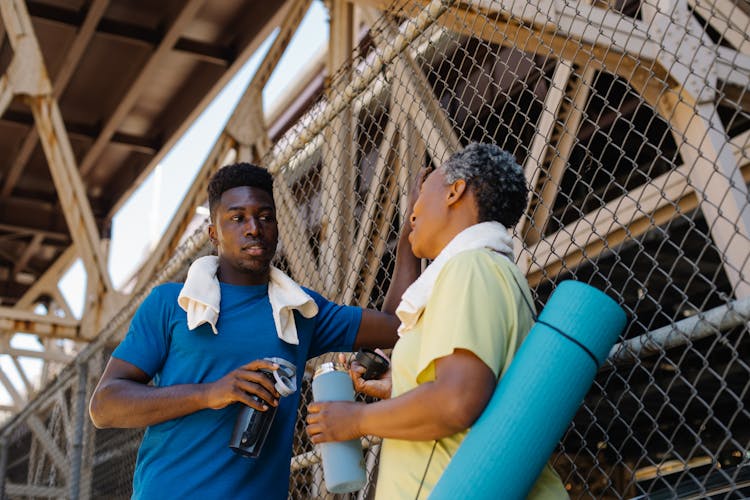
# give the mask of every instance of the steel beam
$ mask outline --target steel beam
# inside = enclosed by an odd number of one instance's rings
[[[750,296],[743,299],[736,300],[652,331],[640,336],[628,339],[616,344],[611,348],[608,359],[612,362],[632,361],[645,358],[654,354],[661,353],[669,349],[685,345],[708,336],[722,333],[750,321]]]
[[[57,447],[55,437],[51,434],[42,421],[37,415],[31,415],[27,418],[26,422],[33,435],[33,439],[38,443],[41,448],[51,460],[65,478],[70,478],[70,466],[64,453]]]
[[[80,164],[80,170],[81,176],[86,176],[94,166],[104,150],[106,146],[136,102],[145,86],[150,85],[153,75],[159,68],[165,56],[173,49],[181,34],[193,19],[203,4],[205,0],[188,0],[183,6],[166,32],[160,43],[142,69],[134,82],[129,86],[129,90],[120,100],[118,105],[104,124],[99,135],[84,156]]]
[[[5,388],[12,400],[16,411],[22,408],[26,404],[26,399],[20,394],[6,374],[4,370],[0,367],[0,382]]]
[[[663,224],[674,218],[676,214],[685,214],[698,207],[699,200],[689,181],[691,165],[682,165],[608,203],[599,209],[588,214],[527,248],[518,265],[526,273],[530,284],[535,285],[566,270],[572,269],[585,259],[592,259],[608,248],[614,248],[627,239],[633,239],[653,228]],[[741,165],[745,183],[750,182],[750,152],[748,152],[750,133],[746,132],[732,141],[731,148],[737,163]]]
[[[688,101],[686,96],[669,95],[663,100],[662,115],[671,116],[670,124],[681,154],[686,163],[690,165],[689,178],[701,200],[701,208],[717,249],[723,258],[724,269],[732,285],[737,298],[750,296],[750,261],[747,250],[750,246],[750,197],[748,189],[728,144],[728,139],[713,104],[702,104]]]
[[[747,37],[750,32],[750,17],[746,11],[741,8],[738,4],[731,0],[688,0],[689,5],[719,33],[721,33],[723,39],[727,41],[740,52],[746,54],[750,55],[750,38]],[[737,0],[741,2],[745,0]]]
[[[17,279],[17,275],[26,268],[30,260],[39,250],[44,239],[44,236],[40,234],[35,234],[20,256],[16,261],[11,272],[12,279]]]
[[[25,4],[17,0],[1,0],[0,8],[14,54],[9,71],[14,78],[13,87],[16,93],[29,96],[34,117],[42,139],[42,143],[65,215],[77,246],[83,255],[88,272],[97,276],[105,288],[112,289],[103,256],[99,253],[98,244],[99,238],[85,191],[78,175],[71,147],[64,129],[55,100],[50,97],[51,88],[41,54]]]
[[[550,154],[549,150],[553,141],[553,132],[560,122],[561,107],[566,94],[565,90],[573,72],[573,66],[568,61],[558,61],[551,79],[551,87],[548,89],[533,139],[531,144],[523,167],[526,180],[532,191],[529,197],[524,214],[514,230],[518,238],[514,239],[515,255],[519,255],[522,249],[520,245],[529,243],[533,238],[526,237],[531,231],[537,237],[542,233],[537,229],[528,227],[535,215],[533,210],[536,192],[543,170],[543,166]]]
[[[101,251],[99,235],[83,184],[77,170],[71,146],[64,128],[57,103],[49,97],[36,97],[31,100],[31,106],[40,135],[42,144],[64,213],[74,241],[81,255],[88,274],[95,277],[105,290],[113,290],[106,263],[106,258]]]
[[[409,204],[417,200],[411,200],[411,191],[416,181],[417,176],[421,168],[425,165],[427,150],[417,125],[409,120],[403,122],[398,124],[399,134],[398,154],[397,158],[400,165],[398,172],[399,196],[400,200],[399,207],[399,211],[401,226],[406,223],[411,214],[411,205]]]
[[[67,86],[95,31],[96,26],[106,10],[109,0],[94,0],[89,6],[83,23],[80,28],[76,37],[67,52],[63,64],[52,85],[52,96],[57,100]],[[0,188],[0,196],[5,197],[9,196],[35,148],[39,137],[36,129],[31,129],[26,136],[11,166],[3,180],[2,188]]]
[[[462,147],[451,121],[435,96],[432,87],[415,61],[413,50],[407,50],[394,60],[393,67],[388,71],[392,85],[391,96],[393,102],[400,104],[391,110],[394,115],[390,117],[400,123],[405,122],[399,115],[405,112],[413,124],[419,124],[418,131],[422,134],[422,139],[435,163],[439,164]],[[390,22],[386,22],[383,29],[375,32],[374,40],[377,45],[389,44],[399,30]],[[377,18],[377,11],[371,8],[362,8],[364,16],[372,25]],[[437,46],[444,45],[449,36],[446,32],[441,32],[438,39],[430,41]]]
[[[15,355],[10,355],[10,358],[24,386],[25,391],[27,395],[31,396],[34,392],[34,388],[29,379],[23,367]]]
[[[322,150],[321,187],[322,219],[321,224],[319,266],[323,281],[322,292],[333,300],[340,300],[344,293],[346,271],[353,239],[354,215],[357,193],[355,189],[356,172],[355,135],[355,118],[350,105],[332,117],[323,133],[325,137]],[[330,18],[329,47],[328,55],[329,97],[339,94],[351,82],[352,74],[351,58],[354,46],[354,15],[353,6],[345,0],[330,0]]]
[[[43,498],[65,498],[66,494],[66,489],[63,487],[55,487],[5,482],[5,492],[13,498],[17,497],[34,498],[38,497]]]
[[[292,274],[295,280],[315,290],[321,290],[322,282],[321,275],[310,247],[311,236],[308,223],[300,212],[285,174],[281,172],[276,177],[274,184],[274,195],[277,213],[279,220],[283,220],[284,224],[279,224],[279,234],[284,256],[289,265]],[[287,250],[295,247],[294,253]]]
[[[7,75],[2,75],[0,78],[0,116],[2,116],[12,100],[14,93],[12,86],[10,84],[9,79]]]
[[[58,206],[54,203],[18,197],[4,197],[0,202],[0,210],[4,214],[5,224],[0,225],[0,227],[29,235],[39,235],[60,242],[70,243],[70,238],[67,234],[66,221]]]
[[[689,178],[701,200],[701,208],[717,249],[723,256],[724,269],[733,287],[735,296],[741,298],[750,295],[750,262],[746,250],[750,244],[750,195],[729,145],[729,140],[715,107],[717,77],[712,61],[716,53],[715,46],[698,22],[692,15],[685,0],[658,0],[656,6],[644,5],[642,10],[645,19],[650,21],[651,35],[663,47],[658,56],[659,63],[668,69],[675,82],[670,89],[659,96],[655,108],[671,124],[670,129],[683,159],[690,168]]]
[[[367,262],[365,267],[365,261],[370,253],[373,244],[377,246],[380,241],[387,238],[387,233],[381,232],[382,226],[379,221],[387,211],[383,205],[394,203],[393,199],[385,197],[383,191],[390,193],[389,186],[395,183],[396,176],[393,167],[394,161],[393,152],[397,150],[397,131],[395,123],[391,118],[386,125],[383,139],[378,150],[378,154],[372,177],[369,184],[361,214],[359,216],[360,224],[345,272],[346,280],[344,286],[343,303],[348,304],[352,303],[358,284],[366,280],[365,276],[369,274],[377,274],[378,263]],[[363,294],[360,294],[359,304]]]
[[[387,177],[382,189],[381,201],[382,205],[374,221],[373,238],[369,243],[365,256],[366,260],[358,278],[361,284],[357,299],[357,305],[364,307],[371,307],[370,298],[372,291],[376,284],[383,257],[388,246],[387,238],[392,219],[398,205],[398,175],[400,170],[407,167],[396,162],[395,166],[397,171]]]
[[[417,38],[443,16],[446,11],[456,1],[452,0],[432,0],[422,9],[413,21],[400,26],[398,33],[392,43],[384,47],[378,47],[361,74],[358,74],[334,100],[329,102],[310,118],[305,125],[286,147],[280,151],[273,150],[272,159],[269,164],[269,169],[273,174],[285,167],[292,158],[327,127],[331,120],[350,104],[352,99],[363,94],[378,77],[382,77],[382,70],[390,64]]]
[[[487,39],[490,30],[494,30],[493,25],[511,24],[529,31],[536,31],[537,35],[571,38],[588,46],[602,45],[637,58],[654,59],[660,47],[649,39],[648,24],[618,12],[577,2],[573,3],[554,0],[541,0],[532,4],[510,0],[470,0],[450,7],[438,22],[454,32]],[[399,14],[413,18],[430,0],[411,0],[399,4]],[[507,30],[503,29],[490,36],[507,39],[499,45],[512,45],[527,52],[533,52],[524,47],[522,40],[515,39]],[[389,11],[392,2],[388,0],[354,0],[357,5],[368,5],[382,11]]]
[[[533,221],[524,236],[527,243],[535,243],[541,238],[549,222],[566,168],[569,162],[585,112],[586,107],[595,75],[595,69],[588,67],[582,69],[583,75],[577,75],[575,71],[571,74],[565,87],[565,95],[558,109],[558,115],[552,133],[547,153],[541,163],[538,175],[532,189],[529,215]]]
[[[44,316],[21,310],[14,308],[0,307],[0,331],[10,331],[22,333],[29,333],[44,336],[49,336],[63,338],[80,339],[79,332],[79,324],[77,320],[65,318],[59,318],[52,316]]]
[[[77,257],[76,248],[70,245],[47,270],[43,276],[36,280],[29,290],[16,302],[15,309],[21,310],[30,308],[38,301],[39,297],[45,294],[51,295],[55,292],[59,293],[58,284],[63,275],[66,273]],[[73,318],[72,314],[67,317]]]
[[[0,354],[7,354],[13,358],[23,357],[55,362],[65,364],[71,361],[75,358],[75,355],[70,355],[66,354],[61,351],[46,349],[39,351],[8,347],[0,349]]]

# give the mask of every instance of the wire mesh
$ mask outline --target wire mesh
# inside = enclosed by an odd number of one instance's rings
[[[572,498],[743,498],[750,495],[749,345],[750,289],[750,37],[750,7],[742,0],[475,1],[463,2],[395,1],[383,14],[362,10],[374,21],[347,64],[328,78],[324,94],[301,119],[276,139],[264,162],[274,174],[281,238],[278,265],[299,281],[335,301],[379,308],[392,275],[398,230],[406,219],[408,184],[422,166],[441,163],[452,151],[472,141],[494,142],[512,153],[524,168],[532,192],[527,211],[515,229],[518,264],[526,274],[540,309],[559,281],[571,278],[592,284],[616,299],[629,315],[629,327],[605,364],[551,459]],[[74,480],[50,446],[41,443],[49,435],[62,457],[72,453],[74,378],[63,373],[59,379],[71,381],[42,393],[44,401],[5,428],[5,493],[11,497],[67,495]],[[113,498],[128,497],[140,431],[95,431],[86,418],[81,452],[80,497]],[[320,360],[310,360],[302,392],[293,453],[289,498],[328,498],[318,455],[304,433],[305,403],[310,401],[310,373]],[[118,325],[85,355],[92,359],[88,381],[93,386],[112,347]],[[206,251],[205,238],[183,247],[171,270],[154,281],[184,274],[187,258]],[[356,497],[371,498],[377,473],[378,440],[364,440],[370,482]],[[131,315],[137,301],[122,314],[121,323]]]

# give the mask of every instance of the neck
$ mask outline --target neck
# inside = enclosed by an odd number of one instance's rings
[[[237,269],[230,266],[224,261],[220,260],[217,272],[217,278],[222,283],[241,286],[248,286],[265,285],[269,283],[270,277],[270,269],[260,272],[256,272],[251,270],[241,269]]]
[[[467,210],[455,210],[450,213],[444,229],[441,233],[442,239],[441,243],[436,255],[430,258],[433,259],[460,233],[466,229],[478,223],[478,218],[475,213]]]

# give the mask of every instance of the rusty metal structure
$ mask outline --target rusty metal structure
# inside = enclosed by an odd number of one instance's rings
[[[263,115],[262,90],[311,2],[198,2],[38,1],[0,0],[4,34],[0,60],[0,152],[3,196],[0,205],[3,353],[15,358],[36,354],[51,367],[46,385],[28,400],[1,371],[0,380],[16,402],[0,435],[0,490],[9,497],[127,498],[140,431],[94,430],[84,406],[113,346],[120,340],[135,309],[154,284],[182,278],[193,257],[209,252],[204,225],[186,238],[185,229],[204,198],[206,180],[220,166],[235,159],[258,160],[274,174],[281,242],[278,263],[300,282],[340,302],[378,307],[389,282],[397,231],[405,217],[408,180],[426,163],[436,164],[469,141],[493,141],[515,154],[533,191],[525,217],[515,229],[517,258],[542,306],[559,280],[573,278],[596,285],[621,303],[631,320],[551,460],[574,498],[693,497],[742,498],[750,485],[750,195],[750,8],[745,0],[395,0],[329,0],[329,45],[326,54],[313,58],[283,102],[267,115]],[[133,187],[152,168],[212,95],[272,30],[273,43],[150,260],[138,272],[132,294],[113,290],[106,271],[107,223]],[[289,498],[327,498],[318,456],[298,426]],[[56,282],[76,255],[83,259],[89,282],[85,317],[76,321],[57,289]],[[9,344],[16,331],[37,334],[46,348],[39,353],[20,352]],[[368,468],[376,476],[378,440],[366,439]],[[105,106],[86,106],[99,96],[91,78],[103,74]],[[59,352],[57,338],[74,340],[77,356]],[[369,498],[373,484],[355,496]],[[42,302],[46,316],[30,310]]]

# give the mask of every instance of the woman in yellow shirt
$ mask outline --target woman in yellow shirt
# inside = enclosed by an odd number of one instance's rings
[[[344,402],[314,403],[308,407],[307,431],[314,443],[348,440],[365,435],[383,436],[376,499],[426,498],[469,430],[488,403],[498,382],[533,323],[532,299],[524,278],[512,260],[512,241],[507,228],[516,224],[526,207],[527,187],[522,170],[510,154],[491,144],[471,144],[436,169],[424,173],[410,219],[412,229],[409,238],[414,255],[434,261],[404,294],[396,314],[401,318],[400,337],[392,353],[392,372],[383,380],[362,382],[359,370],[352,370],[357,390],[383,399],[371,404]],[[548,465],[539,477],[528,498],[568,498],[559,478]]]

